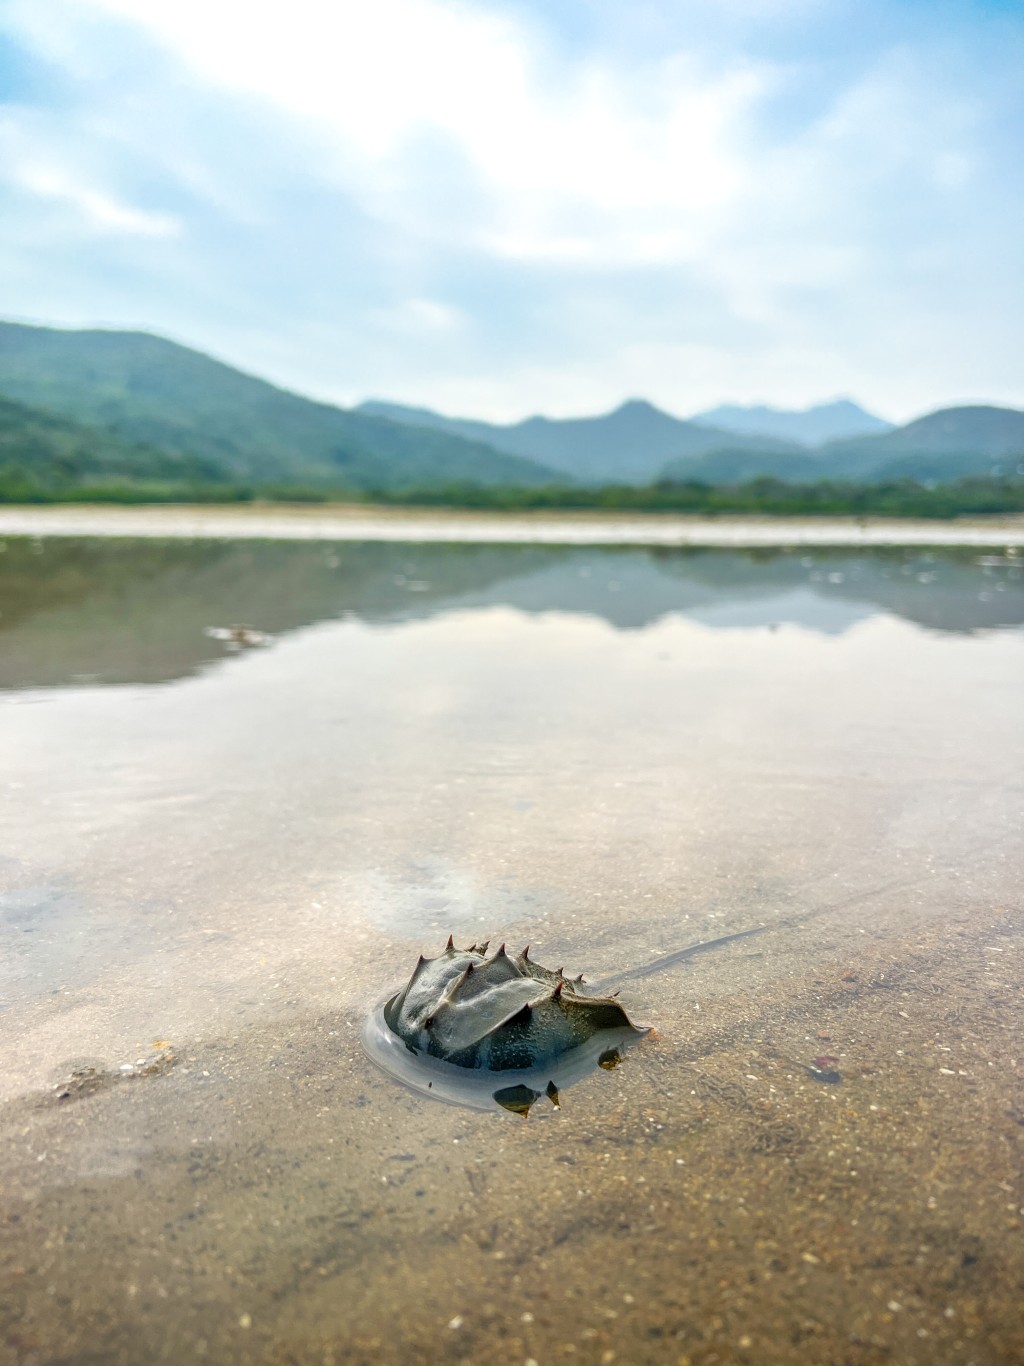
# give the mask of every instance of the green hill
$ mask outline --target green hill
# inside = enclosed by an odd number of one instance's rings
[[[853,440],[832,442],[821,448],[820,455],[834,471],[833,477],[879,480],[905,478],[937,483],[972,475],[1016,475],[1018,464],[1024,464],[1024,411],[985,405],[974,405],[939,410],[885,434]]]
[[[514,486],[550,482],[553,472],[537,464],[442,431],[412,428],[383,418],[333,407],[284,391],[185,347],[149,334],[111,331],[69,331],[0,322],[0,394],[75,423],[107,430],[111,440],[152,451],[153,473],[162,478],[177,468],[184,476],[225,483],[389,490],[445,482]],[[39,477],[57,478],[57,465],[47,470],[40,449],[36,449],[32,468]],[[104,477],[109,473],[100,463],[89,473]],[[151,472],[139,467],[139,478]]]
[[[877,484],[905,480],[927,483],[945,483],[974,476],[1017,477],[1024,462],[1024,411],[976,406],[941,410],[894,430],[872,436],[831,442],[811,450],[783,450],[721,449],[699,458],[674,459],[665,466],[660,477],[671,482],[699,481],[714,485],[740,483],[753,478],[775,478],[791,483],[809,484],[821,480]]]

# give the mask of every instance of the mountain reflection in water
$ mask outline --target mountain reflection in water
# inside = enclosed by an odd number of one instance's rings
[[[821,634],[837,634],[880,612],[938,631],[968,633],[1024,625],[1024,564],[975,551],[746,551],[340,543],[128,541],[91,539],[42,541],[12,538],[0,545],[0,688],[91,683],[156,683],[186,676],[226,653],[207,631],[241,621],[275,635],[346,615],[377,623],[423,619],[446,611],[502,605],[528,613],[562,612],[600,617],[618,630],[636,630],[672,613],[718,629],[795,625]]]

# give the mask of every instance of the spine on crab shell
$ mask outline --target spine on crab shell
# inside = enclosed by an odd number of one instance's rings
[[[385,1006],[385,1018],[393,1028],[393,1021],[398,1019],[412,988],[427,965],[434,960],[428,959],[421,953],[410,977],[404,988]]]

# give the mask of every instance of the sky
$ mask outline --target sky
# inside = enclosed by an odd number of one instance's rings
[[[1024,4],[1010,0],[422,0],[0,0],[0,314],[20,321],[143,329],[160,333],[297,391],[347,405],[372,396],[493,420],[603,412],[634,396],[684,416],[725,401],[798,407],[847,395],[896,422],[957,402],[1024,404]]]

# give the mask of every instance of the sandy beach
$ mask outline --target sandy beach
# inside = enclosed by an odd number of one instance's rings
[[[1024,518],[960,519],[953,521],[912,521],[893,519],[797,518],[706,518],[656,514],[551,513],[515,514],[364,507],[359,505],[303,506],[8,506],[0,506],[0,535],[218,538],[390,542],[702,547],[843,546],[937,546],[1024,547]]]

